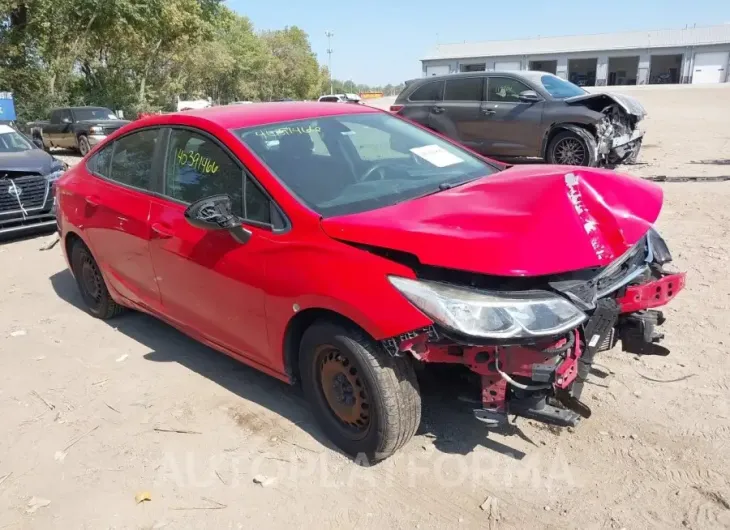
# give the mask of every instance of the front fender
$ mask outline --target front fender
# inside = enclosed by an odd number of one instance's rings
[[[300,312],[309,309],[324,309],[345,317],[359,326],[375,340],[380,340],[431,325],[432,321],[412,305],[388,282],[387,275],[396,275],[414,278],[414,272],[406,266],[349,245],[331,239],[323,244],[305,244],[296,249],[288,248],[285,259],[269,256],[266,263],[269,286],[266,303],[269,343],[273,351],[272,362],[284,361],[283,350],[286,331],[291,321]],[[327,275],[322,274],[323,270],[329,271]]]

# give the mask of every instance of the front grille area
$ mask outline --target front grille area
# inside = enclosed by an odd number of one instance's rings
[[[120,128],[119,126],[106,126],[102,128],[103,134],[108,135],[112,134],[114,132]]]
[[[11,179],[0,179],[0,213],[19,211],[39,208],[43,207],[48,195],[48,182],[45,177],[39,176],[27,176]]]

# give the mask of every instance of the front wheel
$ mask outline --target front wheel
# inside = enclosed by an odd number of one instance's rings
[[[86,156],[86,155],[90,150],[90,144],[88,138],[84,135],[80,135],[78,141],[79,151],[81,155],[82,156]]]
[[[587,166],[592,167],[596,165],[596,154],[597,148],[595,139],[586,130],[585,134],[579,134],[573,131],[566,130],[555,135],[548,146],[547,155],[547,161],[552,164],[583,166]]]
[[[421,413],[421,399],[415,372],[409,358],[392,356],[382,351],[376,343],[362,331],[352,326],[343,326],[333,322],[319,321],[306,330],[300,345],[300,372],[303,390],[313,409],[314,416],[333,443],[346,453],[359,459],[363,454],[369,463],[374,463],[390,456],[407,443],[415,433],[420,423]]]

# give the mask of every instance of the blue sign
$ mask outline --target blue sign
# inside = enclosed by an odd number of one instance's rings
[[[0,122],[5,121],[15,121],[16,117],[13,98],[11,93],[7,92],[0,92]]]

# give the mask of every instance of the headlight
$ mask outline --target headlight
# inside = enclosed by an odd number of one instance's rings
[[[63,175],[64,171],[63,169],[59,169],[52,172],[46,176],[46,178],[49,182],[53,182],[57,180]]]
[[[103,132],[103,128],[99,126],[91,126],[89,130],[91,134],[100,134]]]
[[[494,339],[525,338],[556,335],[575,328],[587,318],[585,314],[567,300],[557,295],[544,291],[503,293],[479,291],[433,282],[416,280],[393,276],[389,276],[390,283],[404,295],[411,303],[436,322],[447,328],[469,336]]]

